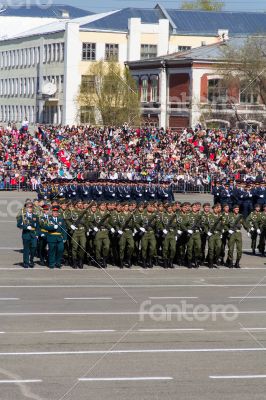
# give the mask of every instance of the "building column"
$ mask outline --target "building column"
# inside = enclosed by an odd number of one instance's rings
[[[200,122],[201,114],[201,84],[202,70],[193,68],[191,73],[190,76],[190,95],[191,99],[190,104],[191,102],[190,117],[190,126],[194,129],[196,125]]]
[[[76,100],[78,94],[79,86],[81,82],[81,77],[79,69],[80,59],[81,61],[82,44],[80,39],[79,24],[71,21],[66,23],[65,40],[65,49],[64,72],[64,104],[63,121],[63,125],[73,125],[77,124],[78,120],[78,106]]]
[[[160,105],[161,103],[160,111],[160,127],[164,128],[165,130],[167,127],[167,70],[166,66],[164,62],[161,63],[163,63],[160,74]]]
[[[166,19],[160,19],[159,22],[159,37],[158,48],[158,52],[157,57],[168,54],[169,46],[169,21]]]
[[[128,21],[128,55],[127,60],[129,61],[133,61],[138,60],[142,57],[140,57],[141,49],[141,19],[139,18],[130,18]]]

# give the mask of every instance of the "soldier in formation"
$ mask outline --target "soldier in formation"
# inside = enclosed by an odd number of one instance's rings
[[[177,266],[186,266],[190,269],[205,265],[212,269],[224,265],[230,268],[240,268],[240,262],[242,255],[242,233],[244,228],[251,237],[251,244],[253,255],[258,248],[260,255],[265,256],[266,220],[266,204],[262,209],[260,204],[256,204],[254,209],[246,219],[241,213],[239,205],[234,205],[231,212],[229,204],[216,203],[212,208],[208,202],[202,205],[198,202],[191,204],[187,202],[163,202],[154,201],[138,203],[132,199],[123,202],[89,201],[58,199],[54,198],[48,203],[43,200],[27,201],[24,208],[19,212],[17,219],[17,227],[22,230],[24,252],[23,264],[25,268],[34,267],[35,258],[38,254],[41,265],[47,265],[50,269],[59,268],[63,265],[70,265],[75,269],[83,269],[84,264],[104,268],[109,264],[115,265],[122,269],[129,268],[133,265],[140,265],[144,268],[151,268],[155,265],[159,265],[165,269]],[[236,258],[234,261],[234,253],[236,249]]]

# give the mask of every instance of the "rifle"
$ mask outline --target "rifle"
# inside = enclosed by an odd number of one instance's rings
[[[84,210],[79,217],[75,222],[75,225],[79,225],[82,220],[84,216],[88,211],[88,208]],[[89,205],[89,207],[91,203],[90,201]]]
[[[155,219],[156,217],[157,219],[157,214],[154,214],[151,218],[145,225],[145,230],[148,226],[148,224],[151,225]],[[144,234],[144,232],[140,231],[140,236],[143,236]]]
[[[209,231],[212,233],[214,233],[218,225],[222,219],[222,214],[216,221],[213,226],[211,230]]]
[[[201,219],[201,215],[199,213],[193,225],[190,229],[190,230],[195,231],[197,227],[199,229],[200,229],[199,224],[199,223]]]
[[[230,230],[236,231],[234,230],[236,229],[238,224],[243,217],[241,214],[240,215],[239,214],[237,218],[234,222],[233,225],[230,225]]]
[[[163,222],[164,228],[168,231],[169,230],[173,222],[176,217],[176,215],[174,212],[173,215],[169,222],[168,223],[166,227],[164,223]]]

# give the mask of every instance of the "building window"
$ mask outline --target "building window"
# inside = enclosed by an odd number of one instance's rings
[[[88,124],[92,125],[95,124],[95,111],[93,107],[89,107],[83,106],[80,109],[80,122],[84,124]]]
[[[220,79],[210,79],[208,82],[208,101],[211,103],[225,102],[227,98],[227,91],[222,82]]]
[[[109,61],[110,60],[118,61],[119,55],[119,45],[117,44],[106,44],[105,47],[105,60]]]
[[[243,91],[244,92],[240,93],[240,103],[249,104],[258,104],[258,94],[253,92],[253,91],[246,90],[242,89]]]
[[[148,100],[148,79],[146,78],[142,80],[142,84],[141,97],[141,101],[143,102],[147,102]]]
[[[151,97],[150,101],[153,102],[158,102],[158,79],[156,77],[152,77],[154,78],[151,78]]]
[[[141,44],[141,59],[145,59],[157,57],[157,45],[147,44]]]
[[[95,76],[93,75],[82,75],[81,86],[81,91],[84,92],[94,93],[95,91]]]
[[[82,52],[82,60],[85,61],[95,61],[96,59],[96,43],[83,43]]]
[[[192,47],[190,46],[178,46],[178,52],[182,52],[191,50]]]

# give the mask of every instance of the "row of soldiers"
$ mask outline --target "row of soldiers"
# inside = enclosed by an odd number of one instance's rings
[[[232,211],[233,205],[238,204],[240,207],[240,212],[244,215],[245,219],[251,212],[255,207],[256,203],[262,206],[266,203],[266,187],[264,182],[238,182],[234,183],[233,179],[229,182],[215,182],[215,183],[212,189],[212,194],[214,197],[214,204],[219,202],[222,206],[227,203]]]
[[[234,205],[232,213],[227,204],[222,208],[218,202],[213,207],[208,203],[203,204],[196,202],[192,204],[188,202],[160,203],[153,202],[145,203],[128,202],[120,203],[100,201],[101,203],[76,201],[72,202],[62,199],[59,204],[56,199],[50,205],[42,201],[26,202],[25,207],[19,214],[17,218],[17,226],[21,229],[24,249],[24,268],[34,267],[34,258],[37,251],[39,256],[41,265],[47,265],[51,268],[61,268],[62,264],[68,264],[75,268],[83,268],[84,263],[102,268],[106,268],[109,263],[123,268],[141,264],[144,268],[152,268],[155,263],[167,268],[174,268],[175,264],[180,266],[185,265],[189,268],[197,268],[207,262],[210,269],[226,264],[230,268],[240,268],[240,261],[242,254],[242,226],[247,230],[252,239],[252,250],[255,255],[258,237],[259,241],[258,247],[261,254],[265,255],[266,219],[266,204],[262,212],[259,204],[255,208],[246,220],[239,212],[239,205]],[[235,246],[237,255],[234,264],[233,260]],[[227,262],[225,256],[227,247]]]
[[[42,182],[37,189],[38,199],[47,201],[55,199],[67,199],[71,201],[75,201],[79,200],[86,201],[118,201],[122,202],[127,201],[135,201],[139,203],[146,201],[153,201],[170,202],[174,201],[174,196],[172,186],[168,183],[163,183],[157,184],[144,181],[139,182],[121,181],[117,182],[113,181],[104,180],[96,182],[79,182],[76,180],[71,181],[65,180],[58,180],[51,183],[47,182]]]

